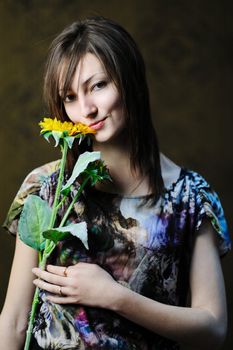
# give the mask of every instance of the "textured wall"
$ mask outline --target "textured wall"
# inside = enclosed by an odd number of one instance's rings
[[[3,221],[7,210],[24,176],[33,168],[43,163],[58,157],[57,153],[40,138],[37,123],[45,111],[42,102],[41,91],[44,61],[49,44],[53,38],[65,26],[75,20],[89,15],[98,14],[113,18],[125,26],[134,37],[142,50],[147,66],[148,78],[151,90],[151,102],[162,151],[178,163],[200,172],[210,182],[221,198],[231,230],[233,222],[231,212],[233,165],[230,141],[232,137],[232,112],[233,102],[232,95],[233,67],[232,63],[233,49],[232,45],[233,29],[233,6],[231,1],[221,0],[172,1],[160,0],[149,1],[117,0],[110,1],[98,0],[53,0],[49,1],[41,0],[7,0],[0,3],[0,34],[1,38],[0,59],[0,104],[1,118],[0,141],[1,179],[0,220]],[[0,279],[1,283],[0,300],[1,306],[4,300],[15,241],[1,230],[0,241]],[[228,336],[224,349],[232,349],[233,341],[231,336],[233,303],[232,292],[232,278],[230,268],[232,261],[232,253],[223,259],[223,268],[226,281],[230,321]]]

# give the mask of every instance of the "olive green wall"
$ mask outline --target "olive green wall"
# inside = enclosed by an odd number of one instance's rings
[[[41,92],[44,61],[49,44],[56,34],[73,21],[88,15],[99,14],[115,19],[128,29],[140,46],[146,62],[148,78],[151,91],[151,104],[162,151],[179,164],[194,169],[204,175],[221,197],[231,231],[233,223],[232,212],[233,178],[232,141],[232,117],[233,97],[232,92],[233,70],[232,60],[233,52],[232,40],[233,34],[233,8],[232,1],[218,0],[173,1],[163,0],[123,0],[88,0],[33,0],[7,0],[0,3],[0,35],[1,39],[0,58],[0,102],[1,120],[0,137],[1,183],[0,219],[2,223],[9,206],[24,176],[33,168],[58,156],[54,149],[39,137],[38,122],[45,111],[42,101]],[[1,230],[0,241],[1,250],[0,255],[0,300],[1,306],[4,299],[14,247],[14,239]],[[233,343],[231,332],[233,320],[231,315],[233,308],[232,286],[233,280],[230,268],[232,261],[231,252],[222,262],[226,281],[230,321],[228,336],[224,349],[232,349]]]

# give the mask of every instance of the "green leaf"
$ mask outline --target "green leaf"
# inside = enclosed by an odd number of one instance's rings
[[[67,226],[63,227],[60,227],[44,231],[43,234],[44,237],[51,240],[56,243],[61,240],[63,240],[69,236],[69,234],[70,234],[80,239],[84,245],[86,249],[89,249],[88,244],[87,226],[86,222],[80,222],[82,223],[71,224]]]
[[[100,159],[100,152],[86,152],[82,154],[81,154],[78,159],[75,165],[71,176],[67,182],[63,187],[61,192],[66,191],[74,182],[81,173],[87,168],[88,164],[97,160]]]
[[[50,229],[43,232],[43,237],[52,241],[56,244],[58,243],[56,242],[63,240],[70,235],[69,234],[68,232],[62,232],[58,231],[61,229],[57,228],[52,228],[54,229]]]
[[[51,131],[47,131],[47,132],[42,133],[43,137],[49,142],[50,142],[49,139],[49,138],[52,134],[52,132]]]
[[[80,137],[78,134],[79,142],[79,146],[83,140],[85,137],[85,136],[81,134]]]
[[[68,196],[71,190],[71,188],[69,187],[65,188],[67,189],[62,190],[61,194],[62,193],[66,198]]]
[[[65,136],[64,139],[65,139],[67,143],[69,148],[71,149],[74,141],[75,137],[69,136]]]
[[[52,131],[52,135],[55,141],[55,146],[56,148],[59,144],[61,138],[63,138],[63,132],[57,131]]]
[[[27,245],[37,250],[42,251],[45,246],[45,240],[42,234],[43,231],[48,228],[50,221],[51,213],[52,211],[47,202],[43,200],[39,197],[35,195],[29,195],[26,200],[20,217],[18,226],[19,234],[20,239]]]
[[[112,181],[111,177],[107,168],[102,160],[97,160],[97,161],[90,163],[83,173],[85,173],[90,177],[91,185],[92,186],[94,186],[97,182],[107,180]]]

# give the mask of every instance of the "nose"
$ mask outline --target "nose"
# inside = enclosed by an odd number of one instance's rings
[[[86,119],[91,119],[95,118],[98,112],[97,106],[96,105],[93,100],[94,99],[88,98],[86,95],[85,97],[79,100],[80,106],[80,114],[81,118]]]

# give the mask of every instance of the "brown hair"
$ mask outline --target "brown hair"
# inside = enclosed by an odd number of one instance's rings
[[[141,175],[148,175],[150,188],[152,193],[156,194],[156,199],[161,195],[163,187],[163,182],[161,174],[159,150],[156,134],[152,123],[149,99],[149,95],[143,58],[134,41],[127,31],[118,24],[111,20],[98,16],[75,22],[64,30],[61,34],[56,37],[51,46],[46,68],[44,88],[44,96],[49,108],[51,115],[64,121],[69,119],[64,109],[62,96],[60,96],[59,91],[62,76],[63,93],[65,96],[70,86],[78,63],[83,56],[87,53],[92,53],[99,59],[105,68],[109,77],[115,84],[119,92],[122,99],[126,115],[126,123],[130,147],[130,160],[132,169],[139,169]],[[81,150],[74,148],[70,157],[73,162],[77,159],[78,153],[84,151],[88,146],[84,143]]]

